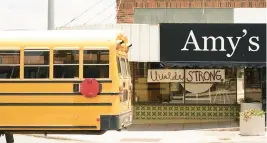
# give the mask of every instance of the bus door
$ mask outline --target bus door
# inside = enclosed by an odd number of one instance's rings
[[[127,64],[127,59],[122,57],[117,57],[117,62],[119,74],[120,86],[120,94],[121,108],[121,112],[122,114],[127,112],[130,111],[131,111],[131,97],[130,99],[131,91],[130,92],[131,84],[131,78],[127,67],[128,63]]]

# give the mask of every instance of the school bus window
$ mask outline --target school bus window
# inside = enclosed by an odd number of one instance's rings
[[[84,59],[83,72],[83,77],[86,78],[109,78],[109,51],[97,50],[84,50],[84,54],[83,61]]]
[[[127,70],[125,60],[124,58],[121,58],[122,72],[124,77],[128,76],[127,75]]]
[[[24,78],[48,78],[49,76],[49,50],[24,50]]]
[[[79,76],[79,50],[54,50],[54,62],[53,60],[54,66],[54,78],[78,78]]]
[[[20,72],[20,51],[18,50],[7,50],[3,51],[0,51],[0,79],[12,79],[19,78]]]
[[[84,64],[108,64],[109,62],[109,51],[107,50],[84,50]]]
[[[119,57],[115,58],[117,59],[117,63],[118,73],[121,74],[121,66]]]

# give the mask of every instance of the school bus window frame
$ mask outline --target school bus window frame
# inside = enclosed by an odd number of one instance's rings
[[[63,80],[73,80],[73,81],[77,80],[81,80],[85,77],[83,77],[83,71],[81,74],[80,70],[83,70],[83,65],[84,67],[83,60],[83,51],[86,50],[91,50],[89,49],[85,49],[81,46],[65,47],[65,48],[61,46],[54,46],[52,47],[48,45],[46,46],[22,46],[14,48],[9,48],[11,47],[0,49],[0,51],[18,51],[19,57],[19,64],[16,65],[19,67],[19,77],[17,78],[12,78],[0,79],[0,81],[7,80],[14,80],[39,81],[46,81],[50,80],[54,81]],[[79,64],[75,64],[79,66],[79,70],[78,72],[79,77],[77,78],[54,78],[54,52],[58,50],[75,50],[79,51]],[[49,64],[43,66],[48,67],[48,78],[24,78],[24,73],[25,67],[27,67],[24,63],[25,55],[25,51],[29,51],[28,50],[44,51],[48,51],[49,53]],[[110,49],[105,50],[109,53],[109,62],[105,65],[109,65],[109,77],[107,78],[98,78],[101,79],[110,79],[110,72],[111,66],[110,68],[111,56],[112,58],[111,54]],[[122,73],[123,71],[123,69],[121,65],[121,55],[117,55],[116,53],[116,60],[119,59],[120,67],[121,71],[122,72],[118,75],[121,76],[124,78]],[[124,58],[126,62],[127,59],[128,58]],[[125,68],[127,68],[127,65],[125,65]],[[97,50],[98,50],[98,48],[94,49]],[[118,51],[117,48],[116,51]]]
[[[3,67],[10,67],[14,68],[14,67],[18,68],[18,77],[14,78],[1,78],[0,80],[18,80],[20,79],[21,71],[21,65],[20,67],[21,61],[21,48],[19,47],[3,47],[1,46],[0,50],[1,52],[6,51],[12,51],[17,52],[15,53],[19,55],[19,59],[18,64],[2,64],[2,63],[1,61],[0,68]],[[2,62],[2,59],[1,60]]]
[[[76,46],[70,47],[57,46],[57,47],[52,48],[53,52],[52,58],[52,62],[50,66],[50,68],[54,69],[53,70],[53,73],[51,73],[52,77],[50,77],[50,79],[57,80],[75,80],[79,79],[80,75],[81,66],[80,59],[81,56],[80,47]],[[72,64],[55,64],[54,61],[55,51],[77,51],[78,53],[79,58],[78,59],[78,63]],[[76,66],[74,67],[78,66],[78,72],[77,70],[78,75],[77,77],[69,78],[55,78],[54,75],[55,70],[54,66],[61,66],[59,65],[72,66]],[[51,61],[51,57],[50,55],[50,59]]]
[[[23,55],[23,63],[19,63],[22,64],[23,64],[23,79],[28,80],[46,80],[50,78],[50,55],[51,53],[49,47],[25,47],[22,49]],[[32,64],[25,64],[25,52],[41,52],[44,51],[48,52],[49,58],[48,57],[48,62],[47,66],[46,64],[42,65],[36,64],[30,65]],[[25,66],[26,68],[29,67],[39,67],[37,68],[41,67],[48,68],[47,71],[48,69],[47,73],[48,71],[48,77],[46,78],[25,78]]]
[[[79,54],[82,54],[82,62],[83,60],[82,65],[83,74],[81,76],[84,80],[84,71],[85,73],[84,69],[84,66],[108,66],[108,77],[102,78],[97,78],[100,79],[110,79],[110,68],[111,56],[112,58],[111,53],[109,47],[108,49],[94,48],[85,47],[81,50],[83,51]],[[108,59],[108,63],[98,63],[88,64],[84,64],[84,51],[91,51],[89,50],[94,51],[101,51],[108,52],[108,57],[109,55]],[[91,77],[87,77],[85,78],[89,78]],[[98,57],[98,54],[97,55]],[[101,57],[101,54],[100,55]]]

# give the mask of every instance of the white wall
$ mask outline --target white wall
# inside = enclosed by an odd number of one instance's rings
[[[0,0],[0,30],[15,29],[47,29],[47,8],[48,0]],[[70,25],[80,25],[84,23],[89,19],[92,18],[106,8],[110,7],[95,18],[88,24],[99,23],[116,23],[115,17],[116,15],[116,4],[115,0],[55,0],[55,25],[56,27],[64,25],[66,23],[87,9],[100,1],[102,2],[98,4],[85,14],[76,20]]]
[[[234,11],[234,23],[266,23],[266,8],[235,8]]]

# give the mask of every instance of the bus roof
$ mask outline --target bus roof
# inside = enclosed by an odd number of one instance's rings
[[[48,30],[40,31],[36,30],[38,31],[1,31],[0,34],[0,46],[10,46],[29,45],[31,46],[35,44],[41,45],[47,43],[45,44],[54,45],[63,44],[68,45],[66,44],[73,45],[79,43],[101,42],[107,42],[119,40],[123,40],[121,38],[125,39],[125,38],[121,32],[116,30]]]

